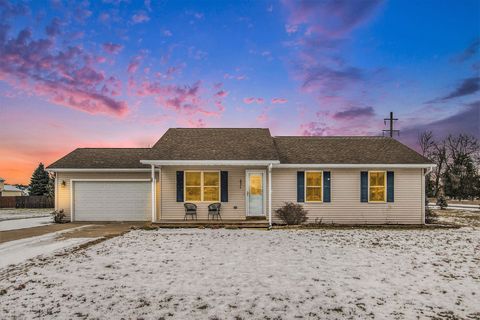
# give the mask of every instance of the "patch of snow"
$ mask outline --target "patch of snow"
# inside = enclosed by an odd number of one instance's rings
[[[479,293],[480,289],[480,230],[463,228],[459,229],[419,229],[405,230],[377,229],[273,230],[177,229],[152,231],[136,230],[66,256],[57,257],[40,266],[32,266],[21,274],[0,278],[0,289],[7,290],[0,298],[0,312],[7,318],[99,318],[154,319],[165,318],[188,319],[245,319],[256,318],[293,319],[297,317],[312,319],[407,319],[439,317],[458,318],[474,318],[480,315]]]
[[[32,218],[18,219],[12,220],[8,220],[0,221],[0,231],[4,231],[22,229],[43,226],[53,224],[53,217],[51,216],[46,216],[48,217]]]
[[[50,208],[44,209],[13,209],[10,208],[6,209],[0,209],[0,222],[6,220],[11,220],[28,218],[43,217],[50,216],[53,211],[53,209],[48,209]]]
[[[94,238],[80,238],[58,239],[58,237],[65,233],[84,228],[85,226],[54,232],[40,236],[33,237],[7,242],[0,245],[0,269],[4,268],[12,264],[17,264],[41,255],[45,256],[59,251],[59,250],[73,247],[96,239]]]

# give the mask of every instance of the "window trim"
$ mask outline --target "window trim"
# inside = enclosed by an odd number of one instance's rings
[[[375,170],[371,171],[368,171],[368,203],[387,203],[387,171],[381,170]],[[370,173],[384,173],[384,200],[378,201],[376,201],[370,200],[370,193],[371,195],[370,188]]]
[[[323,178],[324,180],[323,170],[306,170],[304,174],[304,202],[307,203],[322,203],[324,202],[323,191],[324,193]],[[309,201],[307,198],[307,173],[312,173],[321,173],[321,182],[320,186],[321,190],[321,200],[319,201]]]
[[[184,173],[184,183],[183,181],[184,187],[184,203],[188,202],[189,203],[210,203],[221,202],[221,171],[219,170],[185,170]],[[218,173],[219,184],[218,187],[218,201],[214,200],[204,200],[204,173],[207,172],[214,172]],[[186,182],[187,180],[186,176],[188,172],[192,173],[199,172],[200,174],[201,181],[200,182],[201,200],[187,200],[187,187]],[[212,186],[206,186],[209,187],[214,187]],[[189,187],[193,187],[195,186],[191,186]]]

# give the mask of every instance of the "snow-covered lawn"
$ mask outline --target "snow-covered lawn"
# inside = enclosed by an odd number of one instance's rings
[[[0,209],[0,221],[20,219],[29,218],[42,217],[51,216],[51,212],[53,212],[53,209],[49,208],[45,209],[20,209],[11,208],[13,209],[7,208],[9,209]]]
[[[8,220],[0,221],[0,231],[5,231],[12,230],[23,229],[42,226],[48,225],[53,223],[53,219],[52,216],[45,216],[47,217],[31,218],[24,218],[12,220]]]
[[[55,257],[28,267],[21,273],[0,271],[0,313],[4,319],[18,318],[151,319],[296,319],[415,319],[420,318],[479,319],[480,312],[480,230],[469,228],[457,229],[412,230],[372,229],[276,230],[179,229],[150,231],[137,230],[65,256]]]

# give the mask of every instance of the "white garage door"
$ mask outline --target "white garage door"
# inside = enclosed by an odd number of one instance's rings
[[[74,208],[74,221],[145,221],[151,219],[151,183],[143,181],[74,181],[74,196],[73,202]]]

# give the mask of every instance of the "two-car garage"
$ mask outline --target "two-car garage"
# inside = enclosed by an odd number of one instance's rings
[[[88,180],[84,181],[80,180],[72,180],[72,221],[147,221],[151,219],[151,183],[147,180]]]

